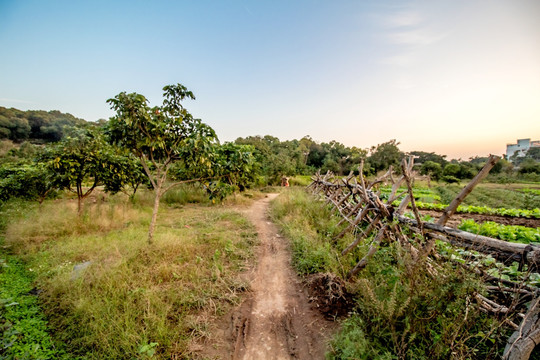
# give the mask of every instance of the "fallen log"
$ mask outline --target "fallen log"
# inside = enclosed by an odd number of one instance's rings
[[[463,247],[476,250],[480,252],[490,254],[502,261],[523,261],[531,266],[531,268],[537,269],[540,264],[540,247],[535,245],[509,242],[480,235],[474,234],[456,229],[432,223],[423,223],[425,229],[431,230],[436,233],[442,234],[446,236],[438,239]],[[400,223],[414,226],[418,226],[416,221],[401,215],[396,215],[397,219]]]
[[[527,360],[537,345],[540,344],[540,297],[537,297],[532,303],[521,324],[517,330],[510,337],[505,348],[502,360]]]

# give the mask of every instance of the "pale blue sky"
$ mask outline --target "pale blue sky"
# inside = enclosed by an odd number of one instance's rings
[[[190,111],[216,130],[222,141],[252,135],[272,135],[284,140],[310,135],[317,141],[337,140],[349,146],[368,147],[394,138],[401,142],[401,149],[430,151],[466,158],[473,155],[503,154],[506,143],[522,138],[540,139],[540,0],[346,1],[27,1],[0,1],[0,106],[28,109],[60,110],[88,120],[107,118],[113,114],[104,101],[122,91],[143,93],[154,104],[161,103],[161,90],[164,85],[181,82],[195,93],[197,100],[186,104]]]

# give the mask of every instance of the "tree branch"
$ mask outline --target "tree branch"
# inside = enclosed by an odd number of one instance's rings
[[[146,161],[146,157],[143,153],[141,157],[140,156],[142,166],[146,173],[154,189],[158,188],[157,187],[157,185],[154,179],[153,178],[147,163]]]
[[[222,176],[206,177],[205,177],[194,179],[180,181],[173,183],[164,189],[163,194],[172,188],[178,185],[186,183],[195,182],[205,180],[216,179],[221,178],[225,175],[220,175]]]

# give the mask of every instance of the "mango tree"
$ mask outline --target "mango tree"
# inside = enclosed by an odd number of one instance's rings
[[[255,150],[251,145],[240,145],[233,143],[226,143],[218,148],[216,152],[216,164],[217,170],[220,176],[219,181],[229,187],[231,192],[241,191],[248,187],[253,182],[258,174],[255,164],[255,158],[253,154]]]
[[[141,164],[149,178],[155,194],[153,212],[148,234],[148,243],[152,244],[160,199],[168,190],[179,183],[197,180],[193,179],[183,180],[166,185],[167,175],[172,164],[179,161],[184,162],[186,167],[210,167],[211,163],[208,157],[207,150],[211,148],[211,144],[217,142],[217,138],[213,129],[192,116],[181,103],[186,99],[195,99],[194,94],[181,84],[167,86],[163,87],[163,106],[150,107],[146,98],[142,94],[122,92],[107,101],[116,113],[110,120],[107,126],[107,133],[111,142],[127,148],[140,159]]]
[[[105,192],[112,193],[122,192],[129,196],[132,201],[140,185],[145,184],[150,187],[151,185],[147,176],[141,164],[139,159],[134,156],[130,153],[126,153],[116,148],[114,152],[109,154],[109,160],[107,166],[103,169],[104,177],[104,188]]]
[[[104,141],[103,134],[96,129],[88,128],[72,129],[72,134],[56,144],[48,146],[40,157],[40,161],[48,167],[54,187],[71,191],[77,195],[78,201],[78,213],[81,214],[83,209],[83,202],[93,191],[98,185],[105,185],[106,191],[113,193],[119,191],[129,178],[132,165],[126,163],[128,158],[118,150],[114,148]]]

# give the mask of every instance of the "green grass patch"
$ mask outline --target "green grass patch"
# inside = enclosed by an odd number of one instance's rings
[[[300,274],[309,274],[321,272],[331,272],[344,275],[343,260],[335,248],[331,244],[334,237],[339,234],[338,224],[339,218],[333,215],[331,208],[323,203],[316,201],[302,189],[291,188],[273,201],[271,208],[271,216],[281,229],[285,236],[292,240],[292,247],[293,263]],[[353,234],[348,234],[337,242],[343,246],[353,241]]]
[[[166,204],[170,206],[178,206],[193,203],[201,204],[205,203],[207,204],[212,202],[209,199],[208,193],[199,185],[186,184],[182,184],[173,188],[163,195],[161,201]]]
[[[0,256],[0,326],[1,330],[0,345],[2,349],[1,359],[52,359],[67,358],[60,345],[54,343],[49,333],[48,325],[39,305],[33,285],[34,274],[30,271],[17,259],[2,252]]]
[[[311,175],[297,175],[290,178],[289,181],[290,186],[300,186],[305,187],[309,185],[312,182]]]

